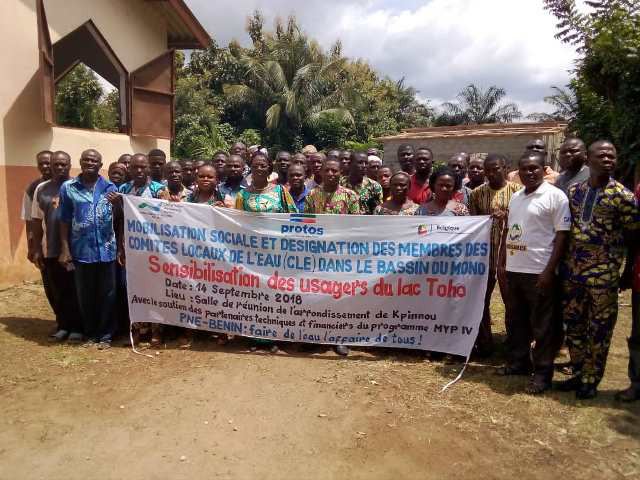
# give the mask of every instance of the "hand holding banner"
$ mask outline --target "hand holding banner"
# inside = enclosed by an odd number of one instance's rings
[[[178,203],[124,196],[125,240],[130,317],[132,322],[152,322],[266,339],[357,346],[397,347],[438,351],[468,356],[473,346],[482,314],[488,274],[489,239],[491,221],[489,217],[352,216],[287,214],[256,214],[189,203]]]

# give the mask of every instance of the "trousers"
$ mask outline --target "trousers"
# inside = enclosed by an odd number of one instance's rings
[[[48,297],[56,317],[58,329],[73,333],[83,333],[83,326],[81,316],[78,304],[75,286],[74,271],[68,271],[58,262],[57,258],[46,258],[44,261],[43,277],[47,277],[47,283],[49,291]]]
[[[100,341],[111,341],[115,331],[115,320],[113,313],[116,291],[115,268],[115,261],[110,262],[103,262],[89,263],[75,262],[75,277],[78,302],[82,316],[85,336],[89,339]]]
[[[553,362],[555,354],[556,335],[554,322],[556,318],[557,289],[553,288],[547,291],[541,291],[535,286],[539,275],[529,273],[507,272],[507,296],[505,322],[507,333],[507,340],[510,350],[508,354],[510,367],[519,368],[532,368],[535,375],[550,383],[553,375]]]
[[[566,342],[569,349],[574,370],[580,375],[583,383],[587,383],[597,386],[600,382],[604,374],[610,344],[618,313],[618,286],[606,287],[589,287],[581,283],[565,281],[563,285],[564,298],[563,307],[564,318],[567,326]]]

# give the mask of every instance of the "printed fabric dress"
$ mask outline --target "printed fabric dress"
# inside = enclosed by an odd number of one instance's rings
[[[339,185],[334,193],[326,193],[320,185],[310,192],[305,199],[304,213],[329,214],[360,214],[360,200],[358,196],[355,192]]]
[[[377,206],[374,211],[374,215],[399,215],[403,216],[412,215],[416,215],[419,205],[409,200],[409,201],[405,203],[399,211],[394,210],[386,208],[382,205]]]
[[[297,209],[294,200],[286,189],[279,184],[274,186],[271,190],[264,192],[252,192],[247,189],[240,190],[236,196],[236,209],[252,212],[261,213],[296,213]]]

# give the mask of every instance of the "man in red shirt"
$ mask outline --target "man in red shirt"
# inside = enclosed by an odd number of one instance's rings
[[[420,205],[428,200],[431,194],[429,187],[429,176],[431,175],[433,163],[433,152],[427,147],[419,147],[415,152],[414,157],[415,173],[411,177],[411,181],[408,196],[412,201]]]

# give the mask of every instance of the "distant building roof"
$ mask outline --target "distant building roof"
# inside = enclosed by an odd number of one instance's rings
[[[378,138],[379,141],[423,139],[455,137],[492,137],[526,135],[542,135],[555,134],[564,132],[567,127],[567,123],[561,122],[536,122],[530,123],[488,124],[466,125],[420,128],[412,128],[403,130],[400,134]]]
[[[167,22],[168,47],[178,49],[205,49],[212,43],[212,39],[183,0],[144,0],[148,5],[163,16]]]

